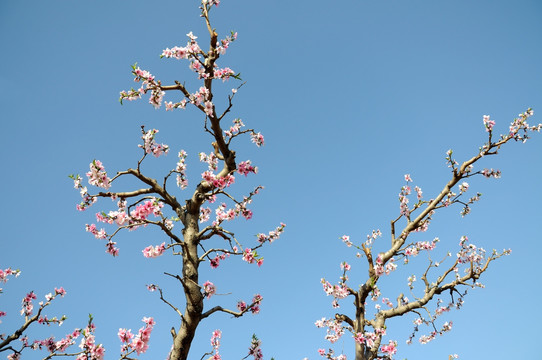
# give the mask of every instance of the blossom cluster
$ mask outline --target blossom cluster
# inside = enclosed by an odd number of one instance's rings
[[[394,257],[390,258],[384,265],[383,258],[383,254],[379,254],[375,262],[374,270],[376,276],[380,276],[384,274],[388,275],[392,272],[397,268],[397,266],[394,261],[395,261]]]
[[[76,340],[81,334],[82,329],[75,329],[72,333],[68,334],[62,339],[57,341],[52,337],[42,340],[35,340],[33,344],[30,347],[34,349],[38,349],[45,348],[51,353],[61,352],[65,352],[67,348],[75,344]],[[95,346],[90,349],[93,349],[93,354],[97,355],[106,350],[101,346]],[[93,336],[89,328],[86,332],[86,337]],[[83,344],[85,341],[85,335],[82,342]],[[101,348],[104,350],[99,350]]]
[[[495,125],[495,121],[491,120],[489,115],[484,115],[483,118],[483,122],[487,132],[491,132],[494,125]]]
[[[216,45],[217,52],[221,55],[224,55],[230,44],[237,39],[238,34],[235,32],[231,31],[231,33],[219,42]],[[219,1],[215,0],[215,3]]]
[[[215,154],[214,152],[213,152],[208,155],[202,152],[200,153],[199,154],[199,158],[201,162],[204,162],[208,164],[208,170],[211,171],[216,171],[218,167],[218,158]]]
[[[105,348],[100,344],[96,344],[95,339],[94,330],[95,332],[95,326],[92,322],[84,329],[80,331],[83,337],[79,346],[83,352],[75,360],[103,360],[105,355]]]
[[[252,303],[249,307],[246,302],[241,300],[237,302],[237,308],[240,312],[244,312],[248,310],[250,307],[250,311],[254,314],[258,314],[260,310],[260,305],[263,299],[263,297],[259,294],[255,294],[252,299]]]
[[[451,321],[449,322],[445,322],[442,327],[440,331],[433,331],[428,335],[424,335],[420,336],[419,341],[422,344],[426,344],[435,339],[437,335],[442,335],[446,332],[451,331],[453,323]]]
[[[257,238],[260,243],[269,242],[271,243],[279,238],[284,231],[285,226],[287,225],[283,223],[280,223],[280,227],[279,225],[275,230],[270,231],[267,235],[262,233],[256,234]]]
[[[192,36],[192,37],[185,47],[174,46],[173,48],[167,48],[162,51],[161,57],[170,58],[174,58],[179,60],[182,59],[187,59],[191,56],[197,56],[201,51],[201,49],[195,40],[198,37]]]
[[[242,254],[242,260],[250,264],[256,263],[259,267],[263,264],[264,258],[258,254],[257,250],[250,248],[246,248],[239,252],[239,247],[233,246],[233,254]],[[280,237],[280,236],[284,230],[285,224],[281,223],[281,225],[267,235],[263,234],[258,234],[257,237],[260,243],[257,247],[267,241],[272,242]],[[224,254],[216,255],[214,258],[210,259],[210,266],[213,268],[218,268],[221,260],[225,260],[229,255],[229,253],[222,253]],[[235,210],[231,209],[224,213],[225,204],[222,204],[217,210],[226,216],[232,219],[236,216]],[[210,210],[208,208],[200,213],[200,221]],[[217,226],[214,221],[213,226]]]
[[[36,294],[32,291],[29,293],[23,298],[22,303],[22,308],[20,312],[22,316],[23,315],[27,317],[32,315],[34,306],[33,305],[32,300],[34,300],[37,298]]]
[[[235,219],[236,215],[236,214],[235,210],[231,208],[226,210],[227,204],[223,203],[219,205],[215,211],[216,216],[216,220],[213,222],[213,226],[219,226],[223,221],[227,221]],[[207,212],[207,210],[203,209],[200,212],[201,218],[200,216],[200,220],[205,220]]]
[[[208,299],[216,293],[216,289],[215,285],[211,282],[210,281],[206,281],[203,285],[204,294]]]
[[[409,201],[408,196],[411,192],[411,189],[408,183],[412,181],[409,174],[405,175],[406,182],[407,180],[407,185],[401,187],[401,190],[399,194],[400,210],[400,214],[406,216],[410,215],[409,214],[409,209],[408,205]]]
[[[257,145],[259,147],[264,145],[264,139],[263,135],[259,132],[258,133],[254,132],[252,132],[251,137],[251,141]]]
[[[210,360],[221,360],[221,357],[219,353],[220,342],[219,338],[220,339],[222,334],[220,330],[215,330],[212,335],[211,340],[211,345],[213,348],[214,353]]]
[[[336,285],[333,285],[324,279],[322,277],[321,281],[323,288],[324,292],[328,295],[332,296],[336,299],[342,299],[346,298],[349,294],[349,292],[348,288],[345,283],[341,283]]]
[[[251,344],[248,351],[248,356],[253,356],[255,360],[263,360],[263,354],[261,348],[261,341],[255,336],[257,335],[253,335],[251,342]]]
[[[110,188],[111,179],[108,177],[103,165],[99,160],[93,160],[90,164],[90,171],[86,173],[88,180],[89,184],[106,189],[106,190]]]
[[[237,118],[236,117],[233,121],[233,125],[228,129],[230,130],[225,130],[224,133],[226,137],[231,138],[239,134],[241,128],[245,126],[241,119]]]
[[[128,100],[130,101],[138,99],[149,90],[151,91],[151,95],[149,99],[149,103],[157,109],[160,107],[165,93],[161,88],[160,84],[156,81],[154,76],[150,72],[140,69],[135,63],[132,67],[132,73],[134,76],[134,81],[142,83],[141,87],[137,90],[133,89],[126,91],[124,90],[120,92],[120,96],[119,101],[122,103],[123,100]]]
[[[229,174],[220,177],[214,174],[213,172],[209,171],[205,171],[202,175],[202,179],[213,185],[214,187],[219,189],[223,189],[230,186],[231,185],[235,182],[235,178],[233,175]]]
[[[97,201],[96,197],[90,195],[89,196],[87,187],[82,185],[81,183],[82,179],[79,175],[72,175],[74,174],[68,176],[73,180],[74,180],[74,188],[78,189],[82,198],[82,199],[81,203],[77,204],[76,207],[78,211],[83,211],[90,207],[93,203]]]
[[[105,348],[100,344],[96,344],[94,332],[95,330],[95,326],[92,322],[92,317],[88,326],[84,329],[76,329],[61,340],[55,341],[54,336],[43,340],[36,340],[29,346],[26,335],[22,340],[25,348],[26,346],[34,350],[42,349],[46,349],[52,354],[57,354],[62,355],[70,346],[74,345],[79,336],[83,335],[83,336],[79,345],[81,352],[77,354],[76,360],[103,360],[105,353]],[[8,359],[13,360],[19,359],[20,354],[16,354],[19,356],[8,356]]]
[[[134,335],[131,331],[124,328],[119,329],[118,335],[121,342],[121,352],[126,355],[130,353],[135,351],[138,355],[147,351],[151,333],[156,321],[151,317],[145,317],[141,320],[146,324],[141,328],[139,330],[138,335]]]
[[[326,340],[332,343],[338,341],[343,334],[344,336],[345,328],[340,320],[334,319],[329,319],[323,318],[316,321],[315,326],[319,328],[327,327],[327,333],[325,337]]]
[[[348,246],[346,247],[350,247],[354,244],[350,241],[350,236],[346,235],[343,235],[340,239]]]
[[[377,238],[382,236],[382,234],[380,230],[378,229],[376,230],[372,230],[372,233],[369,235],[367,235],[367,239],[365,243],[366,246],[370,247]]]
[[[245,126],[241,119],[237,118],[233,120],[233,125],[229,129],[224,131],[225,136],[228,141],[242,133],[250,132],[251,140],[254,144],[259,147],[263,146],[265,141],[263,136],[260,132],[256,132],[252,129],[241,131],[241,128]],[[233,88],[234,93],[237,91]]]
[[[404,260],[405,264],[409,262],[409,258],[410,256],[414,257],[418,255],[420,251],[431,251],[435,249],[437,243],[441,240],[437,237],[436,237],[431,241],[419,241],[414,244],[410,245],[405,249],[404,250],[405,259]]]
[[[185,47],[176,46],[164,49],[160,57],[162,58],[189,59],[190,61],[189,68],[198,74],[198,79],[221,79],[224,81],[232,77],[238,77],[233,70],[227,67],[220,69],[215,63],[215,67],[211,71],[205,66],[203,61],[200,59],[200,55],[204,55],[204,54],[196,40],[198,38],[191,32],[186,35],[190,38]],[[235,41],[237,34],[232,32],[230,35],[216,44],[216,52],[221,55],[225,53],[231,42]]]
[[[395,354],[396,354],[397,350],[397,341],[390,340],[387,345],[382,345],[381,348],[381,352],[390,356],[390,357]]]
[[[98,239],[107,239],[108,235],[107,234],[103,228],[99,230],[97,228],[95,224],[86,224],[85,227],[86,227],[86,231],[91,233],[92,234]],[[116,246],[116,242],[113,242],[109,237],[107,245],[106,246],[106,252],[114,256],[118,256],[119,252],[119,250]]]
[[[475,245],[468,242],[468,236],[462,236],[460,240],[459,245],[461,248],[457,254],[458,262],[461,264],[469,263],[473,264],[475,271],[480,271],[482,266],[483,266],[482,262],[485,260],[486,256],[485,257],[486,251],[482,248],[477,248]]]
[[[147,246],[146,248],[142,250],[143,256],[147,258],[153,258],[161,256],[164,252],[166,248],[165,247],[165,241],[161,244],[153,247],[151,244],[151,246]]]
[[[254,250],[250,248],[246,248],[243,250],[243,254],[242,259],[248,263],[250,264],[257,263],[258,267],[262,265],[264,260],[263,257],[259,256],[257,252],[257,251]]]
[[[250,160],[246,160],[248,161],[243,161],[239,163],[237,168],[237,172],[243,175],[248,176],[249,173],[252,173],[257,174],[258,170],[258,168],[253,166],[252,165]]]
[[[525,111],[525,112],[518,114],[518,117],[514,119],[511,123],[509,127],[509,132],[508,137],[518,141],[525,142],[529,138],[528,131],[537,131],[539,132],[542,128],[542,123],[534,126],[530,126],[527,121],[529,117],[533,116],[534,114],[533,110],[530,108]],[[501,135],[501,139],[505,137]]]
[[[164,206],[162,202],[154,197],[144,202],[136,205],[135,209],[131,210],[129,215],[127,214],[126,201],[122,200],[118,201],[118,210],[115,211],[96,213],[96,217],[97,221],[111,224],[115,223],[119,226],[127,225],[133,230],[137,228],[139,224],[144,224],[144,221],[151,215],[158,217],[162,216],[161,210]],[[105,238],[106,234],[102,232],[103,228],[100,232],[101,236],[97,236],[97,238]],[[94,232],[87,229],[87,231]]]
[[[427,320],[421,317],[416,318],[413,322],[415,326],[414,331],[409,337],[406,342],[409,346],[411,344],[416,332],[418,331],[420,325],[424,324],[431,325],[435,330],[427,335],[421,335],[418,340],[422,344],[426,344],[431,341],[435,339],[437,335],[442,335],[452,329],[453,322],[445,322],[440,330],[441,331],[437,331],[434,324],[437,318],[453,309],[460,309],[464,303],[462,299],[465,294],[460,294],[459,298],[455,302],[451,302],[446,306],[442,306],[442,299],[438,298],[436,305],[436,309],[432,315],[430,313],[430,320]]]
[[[487,178],[492,178],[492,177],[497,179],[501,177],[501,171],[497,169],[498,170],[490,169],[483,169],[481,172],[481,174]]]
[[[188,180],[186,174],[186,161],[187,153],[183,150],[181,150],[178,154],[179,160],[176,165],[175,171],[177,174],[176,180],[177,186],[181,188],[183,191],[188,185]]]
[[[117,202],[118,210],[115,211],[96,213],[96,218],[98,222],[102,222],[110,224],[114,224],[127,227],[131,230],[135,230],[141,225],[146,226],[145,220],[151,215],[158,217],[162,217],[162,209],[164,204],[156,198],[153,197],[137,205],[128,215],[128,211],[126,207],[126,201],[122,199]],[[106,246],[106,252],[117,257],[119,250],[115,247],[116,243],[111,240],[111,236],[109,236],[103,228],[98,230],[95,224],[86,224],[86,231],[92,233],[97,239],[108,239]],[[148,247],[143,250],[144,257],[155,257],[161,255],[165,249],[162,245],[155,247]],[[169,220],[165,220],[164,223],[168,228],[172,228],[174,224]]]
[[[14,276],[17,277],[21,274],[20,270],[12,270],[10,267],[3,270],[0,267],[0,282],[5,283],[8,281],[8,277],[10,276]],[[0,292],[1,294],[2,290],[0,287]]]
[[[144,132],[142,138],[144,142],[143,145],[139,144],[138,147],[143,148],[146,154],[153,154],[156,158],[163,154],[167,154],[169,151],[168,145],[156,143],[155,139],[155,135],[160,131],[156,129],[153,129],[146,132]]]
[[[161,209],[163,208],[164,204],[155,198],[150,199],[152,200],[148,200],[141,204],[138,204],[135,209],[130,212],[130,218],[136,222],[140,222],[147,219],[151,214],[157,217],[161,217],[162,213]]]
[[[247,207],[252,201],[252,197],[257,194],[264,187],[258,186],[248,195],[250,196],[245,196],[241,202],[236,202],[235,207],[227,209],[226,203],[221,203],[215,210],[216,217],[214,221],[212,226],[215,227],[219,226],[223,221],[229,221],[233,220],[237,217],[242,216],[247,220],[251,219],[253,214],[252,210],[248,209]],[[211,209],[207,207],[201,207],[200,212],[199,221],[202,223],[207,221],[210,219]],[[207,200],[212,203],[216,200],[216,196],[212,196]],[[275,235],[275,239],[279,237]],[[264,237],[267,235],[263,235]]]

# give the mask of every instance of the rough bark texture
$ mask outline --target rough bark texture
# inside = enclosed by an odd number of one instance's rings
[[[183,262],[183,278],[186,302],[186,306],[179,331],[174,339],[173,349],[170,356],[170,360],[187,360],[191,344],[195,335],[197,327],[201,320],[201,316],[203,312],[203,297],[198,280],[198,271],[199,259],[197,249],[199,240],[197,236],[199,230],[198,221],[198,217],[193,214],[187,214],[186,221],[187,225],[184,231]]]

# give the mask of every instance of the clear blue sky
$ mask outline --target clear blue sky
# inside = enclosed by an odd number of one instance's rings
[[[537,0],[424,1],[274,1],[224,0],[211,16],[220,35],[236,30],[240,35],[220,64],[240,71],[247,84],[239,93],[232,114],[266,135],[266,145],[261,150],[243,143],[237,147],[239,160],[249,158],[261,169],[257,177],[238,180],[237,191],[261,184],[267,187],[254,202],[255,219],[232,226],[249,241],[254,233],[272,230],[281,220],[289,226],[281,239],[262,251],[266,261],[260,269],[233,258],[215,271],[204,264],[201,279],[213,281],[222,295],[208,302],[230,306],[260,291],[264,297],[261,315],[234,319],[221,314],[208,319],[198,331],[191,358],[198,359],[209,347],[211,330],[223,329],[222,352],[224,359],[242,358],[254,331],[263,341],[264,356],[279,359],[319,358],[316,349],[328,346],[313,321],[334,313],[319,283],[322,276],[334,282],[340,276],[339,262],[348,260],[360,277],[366,269],[338,239],[344,233],[361,242],[372,229],[381,228],[385,245],[389,243],[389,221],[398,215],[397,195],[407,172],[429,199],[441,189],[449,174],[444,161],[445,151],[452,147],[460,160],[473,154],[486,138],[481,115],[491,114],[498,133],[506,132],[508,122],[528,107],[535,108],[534,122],[542,122],[541,82],[542,4]],[[138,330],[143,316],[154,316],[157,322],[146,359],[165,359],[170,346],[169,327],[179,325],[172,312],[144,287],[151,282],[161,284],[171,299],[183,301],[176,285],[161,273],[179,271],[179,265],[169,256],[149,260],[141,257],[141,248],[167,240],[154,231],[141,230],[118,237],[121,256],[115,259],[104,253],[103,243],[84,232],[84,224],[93,221],[93,212],[112,207],[107,200],[83,214],[74,210],[79,198],[67,174],[87,172],[90,160],[99,158],[110,172],[136,166],[141,124],[160,130],[159,140],[173,148],[169,157],[149,160],[149,171],[156,175],[174,166],[179,148],[189,152],[189,179],[194,185],[203,169],[195,154],[211,150],[198,113],[155,110],[144,101],[119,105],[118,92],[133,86],[130,65],[137,62],[167,84],[175,80],[196,84],[185,63],[158,58],[164,48],[185,44],[188,31],[206,39],[197,1],[3,1],[0,5],[1,78],[0,98],[3,139],[1,187],[3,191],[0,267],[22,268],[22,276],[5,284],[0,309],[11,312],[0,325],[0,332],[9,332],[20,323],[19,304],[26,291],[34,290],[41,298],[56,286],[64,286],[69,294],[50,308],[49,314],[70,316],[62,328],[41,329],[41,334],[62,336],[85,323],[88,312],[95,316],[98,340],[106,346],[108,359],[117,357],[120,345],[116,333],[121,326]],[[445,359],[453,352],[465,359],[536,359],[542,316],[535,306],[540,296],[541,211],[542,136],[535,136],[529,143],[506,146],[498,157],[485,158],[483,166],[502,169],[502,180],[472,180],[471,189],[485,194],[470,216],[461,220],[458,207],[436,215],[430,233],[417,236],[420,241],[440,236],[442,251],[454,250],[462,234],[486,249],[512,247],[512,256],[499,260],[485,276],[486,289],[470,291],[463,309],[442,317],[455,323],[452,332],[427,345],[404,345],[411,329],[412,317],[390,323],[389,332],[400,344],[398,359]],[[388,283],[393,299],[403,288],[411,271],[400,266]],[[352,357],[353,341],[347,335],[334,348]],[[236,84],[232,79],[220,89],[228,91]]]

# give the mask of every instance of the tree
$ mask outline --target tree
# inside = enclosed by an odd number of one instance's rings
[[[376,241],[382,236],[381,230],[374,230],[361,245],[355,245],[347,234],[342,237],[344,243],[359,250],[358,257],[367,261],[367,279],[356,289],[347,284],[351,266],[346,262],[340,263],[343,271],[338,284],[334,285],[322,278],[323,290],[333,297],[332,307],[339,308],[339,301],[352,296],[355,309],[354,314],[336,313],[334,317],[316,321],[316,327],[327,327],[326,339],[333,343],[348,331],[355,341],[355,360],[392,359],[397,350],[397,340],[382,341],[386,333],[387,321],[397,317],[414,315],[414,330],[406,343],[411,343],[422,324],[433,328],[429,334],[420,336],[419,341],[424,344],[453,329],[451,320],[438,327],[436,323],[438,317],[454,308],[460,309],[468,288],[484,287],[478,280],[494,260],[511,253],[510,248],[498,252],[495,248],[487,255],[486,250],[469,242],[468,236],[462,236],[455,254],[450,249],[441,261],[430,255],[440,241],[438,236],[431,241],[410,240],[417,233],[425,233],[437,211],[458,204],[462,206],[461,217],[470,214],[472,204],[480,200],[481,192],[466,199],[469,185],[464,179],[479,175],[489,178],[500,178],[502,172],[492,169],[475,170],[475,164],[485,156],[496,155],[501,147],[512,140],[523,143],[529,140],[529,132],[540,131],[542,124],[530,126],[528,120],[533,114],[532,109],[527,109],[511,122],[508,133],[495,140],[493,136],[494,121],[486,114],[483,118],[483,123],[488,134],[488,140],[474,156],[460,164],[453,157],[453,150],[448,150],[446,160],[452,174],[442,191],[429,200],[424,200],[421,188],[415,185],[416,200],[413,205],[409,205],[412,179],[409,174],[405,175],[405,184],[399,192],[399,215],[390,221],[390,247]],[[384,296],[377,285],[397,269],[399,259],[407,266],[412,259],[424,252],[428,252],[428,263],[420,274],[408,276],[406,290],[411,298],[393,288],[394,293]],[[328,359],[345,360],[346,356],[342,354],[335,357],[333,350],[320,349],[318,353]],[[377,303],[373,312],[369,305],[368,298]],[[376,252],[376,245],[387,250]],[[430,303],[435,303],[435,311],[430,310]],[[417,278],[423,285],[416,287]],[[449,297],[449,303],[444,302],[445,297]],[[398,232],[397,225],[403,226]]]
[[[154,258],[169,252],[180,259],[180,274],[164,273],[177,280],[185,296],[184,307],[168,297],[158,285],[149,284],[148,289],[159,293],[160,299],[178,315],[179,325],[171,329],[173,344],[168,358],[172,360],[187,359],[199,323],[217,313],[225,313],[237,318],[249,313],[258,314],[263,297],[256,293],[250,302],[238,301],[235,310],[221,306],[205,308],[205,300],[215,295],[217,289],[212,282],[200,280],[200,265],[208,262],[211,268],[216,268],[230,256],[238,257],[250,264],[262,266],[264,258],[257,252],[263,245],[279,238],[286,226],[282,223],[272,231],[256,234],[254,242],[243,241],[225,227],[228,222],[240,217],[250,220],[253,214],[249,207],[254,197],[264,187],[258,186],[240,199],[229,190],[235,182],[235,173],[246,176],[259,172],[250,160],[238,161],[233,146],[238,137],[248,136],[257,147],[264,146],[264,136],[253,129],[245,129],[241,119],[234,118],[230,127],[224,123],[229,121],[235,95],[243,83],[234,88],[223,106],[214,99],[213,83],[218,80],[225,82],[231,78],[241,81],[240,75],[227,67],[219,68],[217,62],[238,35],[234,32],[219,40],[217,31],[212,27],[209,15],[212,7],[219,4],[219,0],[202,0],[200,8],[209,33],[209,51],[202,50],[192,32],[187,34],[189,41],[185,47],[176,46],[164,50],[160,57],[189,60],[189,65],[203,85],[194,91],[177,81],[172,85],[164,85],[147,71],[135,65],[131,69],[136,81],[143,85],[139,88],[121,92],[119,101],[136,100],[150,93],[149,103],[160,109],[166,92],[177,92],[182,96],[179,102],[164,102],[167,111],[193,106],[204,114],[203,130],[211,136],[210,153],[199,152],[199,160],[208,164],[208,169],[202,175],[192,194],[183,201],[177,199],[176,191],[188,189],[188,177],[186,173],[186,151],[179,150],[177,166],[159,180],[146,175],[142,167],[149,154],[158,157],[169,153],[169,146],[156,142],[158,129],[146,130],[142,125],[142,155],[135,168],[119,171],[110,179],[101,161],[93,160],[86,175],[89,184],[104,189],[97,193],[90,193],[80,175],[70,175],[82,198],[76,209],[85,211],[100,198],[110,198],[117,202],[117,209],[109,212],[101,211],[96,214],[97,221],[111,225],[116,228],[110,233],[94,224],[86,224],[86,230],[97,238],[106,240],[106,252],[114,256],[120,255],[114,239],[121,230],[135,230],[141,227],[154,226],[161,230],[170,241],[158,245],[150,245],[143,250],[143,257]],[[31,318],[33,305],[26,305],[26,320],[23,326],[5,339],[0,345],[0,351],[12,351],[11,360],[16,359],[25,348],[47,348],[50,357],[68,355],[91,359],[102,359],[104,354],[103,346],[94,344],[92,317],[86,330],[78,329],[65,339],[55,342],[53,338],[29,344],[26,337],[22,348],[18,349],[8,345],[20,337],[33,322],[57,323],[63,320],[40,320],[42,310],[58,295],[65,295],[62,289],[47,297],[48,302],[40,305],[38,313]],[[121,329],[118,335],[123,345],[120,359],[129,359],[146,351],[154,322],[153,318],[144,318],[145,325],[136,336],[126,329]],[[135,178],[141,187],[135,190],[111,191],[112,184],[126,178]],[[211,336],[212,352],[206,353],[213,359],[220,359],[219,351],[221,331],[217,329]],[[259,339],[253,336],[247,357],[262,358]],[[65,351],[82,332],[84,336],[82,351],[69,354]],[[31,292],[27,297],[27,304],[37,297]],[[174,175],[177,188],[171,185]],[[216,218],[208,225],[213,212]],[[6,269],[8,275],[14,273],[11,269]],[[215,206],[214,211],[207,205]]]
[[[149,195],[151,195],[153,190],[156,190],[155,194],[160,195],[159,188],[155,188],[153,184],[146,184],[144,189],[150,188],[152,192],[148,193],[141,193],[139,198],[135,196],[126,195],[126,198],[131,199],[130,205],[121,203],[115,214],[110,213],[100,214],[102,221],[111,222],[109,221],[115,222],[120,221],[118,216],[123,217],[127,214],[131,215],[131,211],[128,210],[131,204],[134,210],[137,210],[139,205],[145,205],[140,207],[140,211],[133,216],[135,217],[131,219],[132,223],[131,224],[129,218],[127,226],[123,221],[121,226],[126,226],[126,228],[135,228],[136,226],[153,225],[158,228],[167,233],[166,230],[170,230],[169,226],[173,224],[175,226],[174,231],[178,231],[178,229],[182,220],[181,218],[174,215],[174,219],[165,216],[165,210],[159,206],[165,203],[164,208],[171,207],[172,206],[164,201],[158,200],[155,203],[154,199],[146,198]],[[145,159],[148,154],[147,150],[156,155],[160,155],[163,150],[165,152],[166,147],[162,146],[156,142],[155,138],[157,134],[156,130],[146,131],[143,128],[143,142],[142,147],[145,151],[142,158],[138,164],[137,170],[136,168],[133,173],[126,170],[126,174],[121,174],[118,178],[114,179],[116,182],[116,179],[123,179],[132,177],[138,181],[143,181],[144,183],[146,179],[151,177],[147,175],[143,176],[141,174],[143,170],[140,170],[139,164],[143,164],[143,159]],[[163,96],[162,91],[166,92],[176,90],[183,92],[181,85],[177,84],[172,86],[172,88],[167,88],[167,86],[162,87],[160,83],[156,82],[152,79],[150,74],[140,69],[136,66],[134,66],[134,74],[139,81],[144,82],[146,87],[143,90],[143,92],[151,92],[151,100],[154,105],[159,105],[161,101],[161,97]],[[90,176],[95,183],[105,188],[111,181],[103,168],[100,162],[96,161],[91,164],[91,172]],[[98,229],[89,224],[89,231],[98,236],[99,237],[104,237],[107,239],[108,247],[108,251],[114,254],[118,253],[117,252],[116,245],[112,238],[116,234],[109,234],[102,232]],[[166,251],[166,247],[173,251],[175,248],[176,240],[174,239],[172,243],[173,245],[172,247],[164,245],[166,244],[161,245],[153,246],[146,248],[144,253],[148,256],[152,257],[153,256],[159,255],[165,251]],[[215,290],[211,283],[206,286],[204,282],[203,284],[199,284],[200,288],[198,291],[202,292],[201,297],[212,295]],[[171,175],[175,174],[180,176],[180,183],[182,187],[183,181],[183,172],[184,168],[183,155],[181,154],[179,161],[179,168],[174,170],[170,174]],[[207,103],[208,102],[204,101],[198,105],[202,106],[204,109],[198,106],[198,109],[204,111],[208,116],[215,116],[213,106],[213,101],[208,100],[212,103],[206,108]],[[380,268],[384,266],[384,271],[386,270],[384,265],[389,265],[391,261],[391,257],[387,263],[384,263],[383,256],[378,262],[378,256],[375,261],[372,263],[376,273],[377,269],[383,270]],[[93,196],[100,197],[107,197],[110,195],[100,195],[103,194],[109,194],[107,193],[102,193],[91,195],[86,191],[82,191],[85,200],[87,199],[91,202],[94,200]],[[388,343],[387,347],[382,346],[381,348],[385,356],[391,355],[395,348],[395,344],[390,344]],[[132,90],[131,92],[126,92],[123,94],[125,99],[138,97],[142,94],[136,90]],[[187,103],[180,102],[178,103],[166,103],[166,108],[167,106],[171,110],[176,107],[177,108],[181,107],[185,105],[189,105],[187,100]],[[166,300],[166,298],[159,288],[155,286],[151,285],[149,289],[154,289],[159,292],[164,302],[172,303],[171,299]],[[405,252],[405,255],[407,251],[412,251],[414,252],[419,251],[418,246],[418,242],[412,244],[413,248],[405,248],[401,249]],[[214,163],[213,161],[208,158],[213,156],[219,157],[214,151],[210,154],[205,154],[207,162]],[[194,98],[203,97],[205,101],[206,93],[204,89],[203,92],[194,93]],[[212,338],[213,340],[213,346],[218,346],[218,342],[216,341],[220,333],[214,333]],[[121,341],[122,339],[126,340],[132,338],[125,331],[121,333]],[[214,183],[216,179],[216,173],[213,178],[214,171],[208,170],[212,173],[208,174],[210,180]],[[196,319],[192,323],[196,323],[197,318],[203,316],[196,311],[191,313],[195,315],[191,318]],[[210,132],[213,132],[212,121],[208,119],[206,125],[209,124],[210,127],[205,129]],[[81,190],[84,190],[81,182],[77,181],[77,177],[74,176],[74,180],[76,180],[77,187]],[[216,257],[212,258],[212,256],[206,259],[210,261],[215,260],[215,262],[223,260],[221,257]],[[339,318],[343,315],[345,320],[341,322],[348,324],[347,316],[348,312],[344,314],[339,314]],[[381,341],[381,337],[376,335],[382,335],[382,329],[378,328],[381,334],[374,334],[377,340]],[[145,211],[152,211],[153,215],[148,214],[148,217],[141,219],[146,216],[140,214],[145,214]],[[182,277],[179,281],[183,290],[189,286],[183,286],[182,282],[184,281]],[[225,169],[227,165],[226,157],[225,159],[218,159],[222,161]],[[376,256],[377,253],[373,251],[371,246],[369,250],[370,254]],[[404,220],[407,215],[403,215],[403,217],[396,220],[397,225],[398,222]],[[89,348],[85,354],[92,357],[92,352]],[[218,154],[222,155],[224,154],[220,152],[220,148],[217,143],[216,145],[219,149]],[[132,344],[132,342],[124,341],[127,345],[126,351],[128,349],[128,343]],[[384,281],[379,277],[378,280],[380,284]],[[177,275],[172,274],[172,278],[177,279]],[[408,241],[405,240],[403,247],[407,245]],[[231,101],[234,97],[233,93],[229,99]],[[378,238],[378,232],[375,232],[374,236]],[[406,199],[407,195],[403,193],[403,198]],[[418,214],[422,209],[420,206],[419,210],[417,207]],[[345,269],[348,267],[347,264],[343,264]],[[144,164],[147,165],[149,160],[147,159]],[[431,205],[429,204],[423,204],[423,203],[419,206]],[[328,290],[330,289],[329,285],[325,284]],[[254,135],[254,133],[249,131],[248,134]],[[368,343],[367,338],[364,343],[364,345]],[[432,244],[427,244],[427,247],[431,247]],[[157,185],[162,185],[161,180]],[[82,206],[86,206],[85,201],[84,201]],[[202,59],[203,64],[205,65],[205,60]],[[409,211],[415,211],[412,209],[406,209]],[[224,311],[224,309],[220,310],[216,310],[216,312],[220,311]],[[180,316],[184,316],[181,310]],[[354,316],[350,315],[351,319],[354,319]],[[454,294],[458,297],[458,293],[451,293]],[[129,211],[122,211],[122,209],[126,209]],[[156,217],[152,217],[156,214],[159,215]],[[186,99],[190,101],[190,96]],[[165,194],[165,186],[161,186],[163,187]],[[401,298],[401,302],[406,299]],[[363,321],[358,323],[363,325]],[[196,307],[199,305],[197,304],[192,307]],[[210,115],[206,113],[211,111]],[[415,255],[406,255],[411,257]],[[240,307],[243,308],[243,304],[242,303]],[[365,350],[371,350],[366,347]],[[190,42],[192,45],[192,37]],[[234,136],[231,136],[230,139],[231,140]],[[236,162],[236,166],[240,166]],[[226,231],[225,234],[230,235]],[[219,236],[222,234],[214,234]],[[229,251],[232,249],[224,249]],[[220,254],[224,255],[224,251]],[[370,323],[366,326],[370,327]],[[365,336],[364,332],[361,336]],[[168,56],[168,53],[163,55]],[[156,196],[157,199],[161,196]],[[360,342],[363,342],[359,337]],[[379,346],[376,346],[377,351]],[[350,295],[355,296],[354,293]],[[376,340],[370,339],[374,342]],[[230,75],[233,77],[235,74]],[[139,177],[140,174],[143,178]],[[169,178],[169,175],[165,176]],[[169,187],[167,192],[169,193]],[[119,201],[119,198],[115,199]],[[181,239],[184,241],[184,237]],[[182,94],[186,97],[184,93]],[[239,130],[240,132],[244,130]],[[399,253],[399,258],[401,255]],[[175,335],[177,336],[179,332]],[[219,119],[221,116],[218,116]],[[363,247],[360,248],[363,250]],[[145,328],[142,329],[145,331]],[[215,136],[211,134],[213,137]],[[141,202],[137,201],[141,200]],[[171,223],[167,221],[171,221]],[[155,223],[151,222],[154,221]],[[361,252],[365,253],[364,251]],[[229,148],[229,142],[228,145]]]

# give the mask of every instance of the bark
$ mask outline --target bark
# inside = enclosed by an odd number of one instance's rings
[[[199,242],[198,235],[199,230],[198,219],[198,213],[194,214],[187,214],[186,219],[186,226],[183,232],[184,234],[183,259],[182,272],[183,276],[182,280],[186,299],[186,306],[180,328],[174,339],[173,347],[169,359],[172,360],[187,360],[190,348],[195,335],[197,327],[202,319],[203,307],[203,295],[198,284],[198,271],[199,261],[197,247]]]

